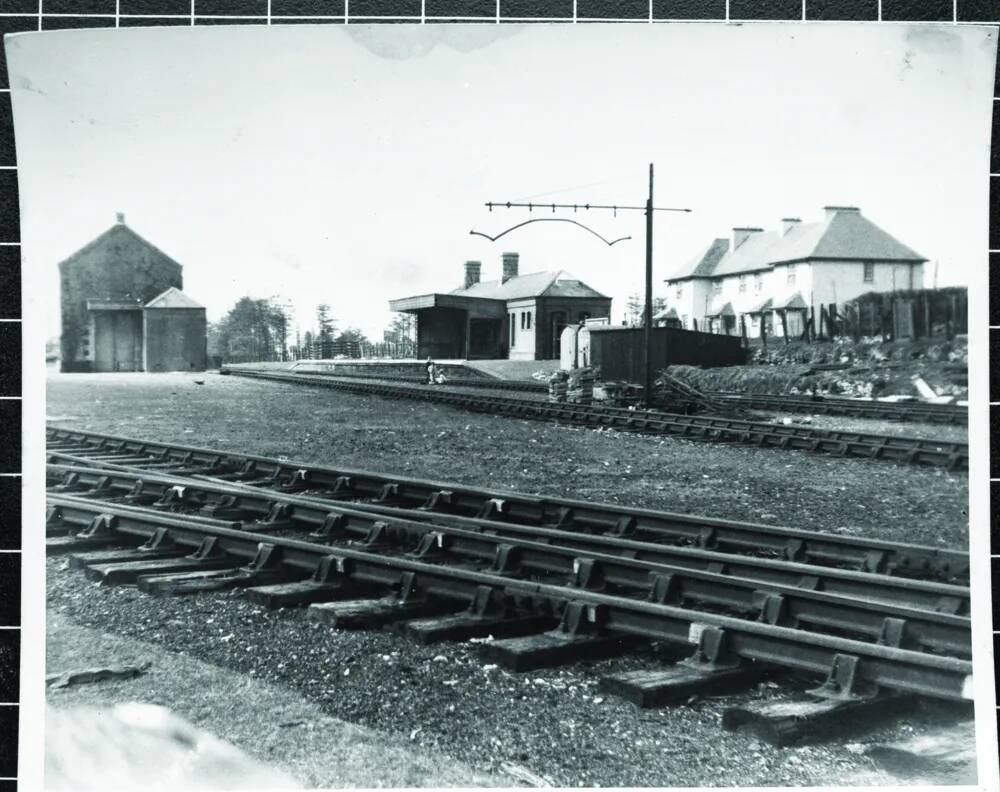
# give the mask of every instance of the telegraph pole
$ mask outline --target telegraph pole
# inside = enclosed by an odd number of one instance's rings
[[[643,337],[644,357],[643,402],[648,408],[652,403],[653,379],[653,366],[651,346],[652,338],[652,301],[653,279],[652,263],[653,253],[653,213],[657,211],[691,213],[691,208],[655,207],[653,203],[653,184],[654,168],[651,162],[649,168],[649,183],[647,200],[643,206],[627,205],[582,203],[570,204],[542,203],[526,203],[490,201],[485,204],[491,212],[494,208],[526,208],[530,211],[549,209],[554,213],[557,209],[588,210],[612,210],[617,217],[617,211],[642,211],[646,214],[645,265],[645,296]]]
[[[645,285],[644,336],[644,367],[643,402],[646,407],[652,406],[653,381],[652,362],[652,292],[653,286],[652,263],[653,235],[653,186],[654,172],[653,163],[649,164],[649,190],[646,205]]]

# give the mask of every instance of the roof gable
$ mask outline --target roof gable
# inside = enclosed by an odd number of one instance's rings
[[[182,265],[155,245],[144,238],[124,223],[120,222],[114,225],[59,263],[60,267],[66,266],[85,254],[94,250],[121,237],[126,236],[153,251],[161,257],[181,270]]]
[[[833,211],[823,221],[797,224],[781,235],[776,231],[753,233],[736,249],[729,249],[728,239],[716,239],[709,248],[680,271],[686,274],[673,275],[669,280],[697,277],[718,277],[769,269],[777,264],[814,259],[871,260],[911,262],[922,262],[928,260],[865,217],[856,208]],[[721,246],[723,254],[717,255]]]
[[[170,287],[152,300],[145,304],[144,308],[178,308],[203,309],[204,307],[195,301],[183,292],[175,287]]]
[[[727,252],[729,248],[729,240],[725,238],[716,238],[707,248],[687,262],[666,280],[670,281],[698,277],[710,277],[719,261]]]

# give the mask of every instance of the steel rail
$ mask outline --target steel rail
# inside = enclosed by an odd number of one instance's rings
[[[451,482],[430,481],[383,473],[331,467],[293,461],[105,435],[70,429],[49,429],[49,446],[67,451],[49,451],[51,460],[87,465],[99,460],[103,466],[120,462],[182,475],[204,474],[278,487],[314,490],[353,499],[391,500],[392,504],[433,511],[584,532],[604,532],[640,538],[687,543],[724,552],[766,554],[809,563],[850,566],[867,571],[963,580],[968,578],[969,558],[961,551],[721,519],[471,487]]]
[[[712,645],[723,646],[728,655],[836,678],[838,667],[852,666],[854,678],[884,688],[938,698],[968,701],[972,695],[972,661],[775,625],[563,585],[514,579],[498,574],[432,564],[424,560],[395,557],[242,530],[222,521],[176,517],[152,510],[129,508],[62,496],[49,496],[50,511],[69,522],[87,521],[95,531],[146,542],[166,532],[175,546],[199,548],[208,537],[214,540],[216,550],[243,561],[253,561],[264,547],[284,567],[298,570],[304,577],[318,572],[324,564],[346,579],[389,587],[404,597],[417,596],[445,600],[465,608],[485,593],[491,600],[505,602],[518,609],[561,615],[571,606],[581,610],[589,627],[610,632],[688,644],[698,642],[702,652],[706,631],[715,636]]]
[[[719,391],[708,391],[705,395],[713,399],[731,403],[751,409],[858,417],[899,421],[962,425],[968,425],[968,408],[960,405],[949,405],[923,404],[908,402],[888,402],[820,396],[802,396],[767,394],[734,393]]]
[[[969,556],[963,551],[638,508],[466,486],[458,483],[426,480],[385,473],[343,468],[101,434],[76,429],[48,428],[47,433],[51,461],[75,464],[131,464],[181,475],[208,475],[290,489],[319,491],[329,496],[370,500],[427,511],[587,533],[601,532],[638,539],[690,544],[721,552],[767,555],[814,564],[848,566],[865,571],[968,581]]]
[[[597,426],[650,434],[801,450],[946,467],[953,470],[967,470],[969,462],[968,444],[951,441],[935,441],[916,438],[806,428],[752,421],[566,403],[554,403],[521,398],[464,392],[443,386],[396,385],[378,381],[354,380],[232,368],[228,372],[238,376],[330,388],[351,393],[396,398],[406,398],[447,404],[471,411],[535,420],[559,421],[584,426]]]
[[[108,470],[50,466],[48,472],[68,488],[51,487],[50,494],[80,496],[79,489],[90,487],[87,499],[126,498],[130,506],[162,506],[210,516],[224,512],[227,519],[258,521],[257,530],[283,529],[294,524],[336,540],[381,543],[420,553],[452,553],[512,571],[520,569],[572,577],[581,585],[614,587],[645,594],[656,576],[669,581],[671,601],[719,607],[802,628],[831,629],[883,640],[886,629],[895,629],[908,646],[960,656],[971,656],[967,588],[836,570],[819,574],[808,566],[771,561],[735,565],[715,554],[695,551],[666,552],[655,546],[600,537],[592,540],[563,532],[457,518],[451,522],[431,524],[411,519],[409,510],[366,510],[296,495],[282,495],[241,486],[215,484],[184,478]]]
[[[751,409],[776,412],[791,412],[867,418],[906,422],[964,425],[968,424],[968,408],[962,405],[907,402],[888,402],[821,395],[757,394],[722,391],[703,391],[706,398],[728,402]],[[445,384],[449,387],[513,391],[539,394],[548,392],[548,383],[534,380],[508,380],[477,378],[451,378]],[[427,384],[426,377],[385,375],[289,369],[288,373],[310,376],[333,376],[341,378],[379,380],[412,384]]]

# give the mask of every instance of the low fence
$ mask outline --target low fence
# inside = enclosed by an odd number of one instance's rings
[[[814,306],[803,312],[803,328],[801,334],[747,338],[745,323],[741,323],[741,333],[747,343],[757,346],[776,342],[831,340],[836,337],[852,338],[857,341],[864,337],[880,337],[885,341],[939,337],[951,340],[955,335],[968,333],[968,308],[967,291],[963,287],[890,293],[868,293],[839,306],[833,303]]]
[[[334,340],[336,341],[313,342],[296,347],[292,347],[283,353],[272,350],[254,352],[232,353],[215,357],[228,363],[285,362],[292,362],[300,360],[349,359],[392,359],[397,360],[416,359],[416,346],[411,342],[372,342],[352,340]]]

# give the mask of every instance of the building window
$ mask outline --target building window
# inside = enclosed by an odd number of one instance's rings
[[[509,321],[510,327],[510,345],[512,348],[515,344],[516,336],[516,313],[511,313]]]
[[[796,265],[793,264],[788,266],[787,273],[787,284],[795,284],[796,280]]]
[[[762,275],[758,274],[754,274],[754,292],[758,293],[762,291],[763,281]]]
[[[715,294],[722,294],[722,281],[720,280],[715,282],[714,281],[713,290]]]
[[[865,262],[863,265],[863,278],[864,282],[874,282],[874,262]]]
[[[526,329],[531,329],[532,325],[532,311],[527,311],[526,314]]]
[[[520,312],[520,327],[523,331],[525,328],[525,312],[521,311],[523,312]]]
[[[676,297],[678,300],[682,298],[683,290],[682,286],[680,285],[679,284],[676,288]]]
[[[746,277],[740,274],[738,284],[738,290],[741,294],[746,291]]]

